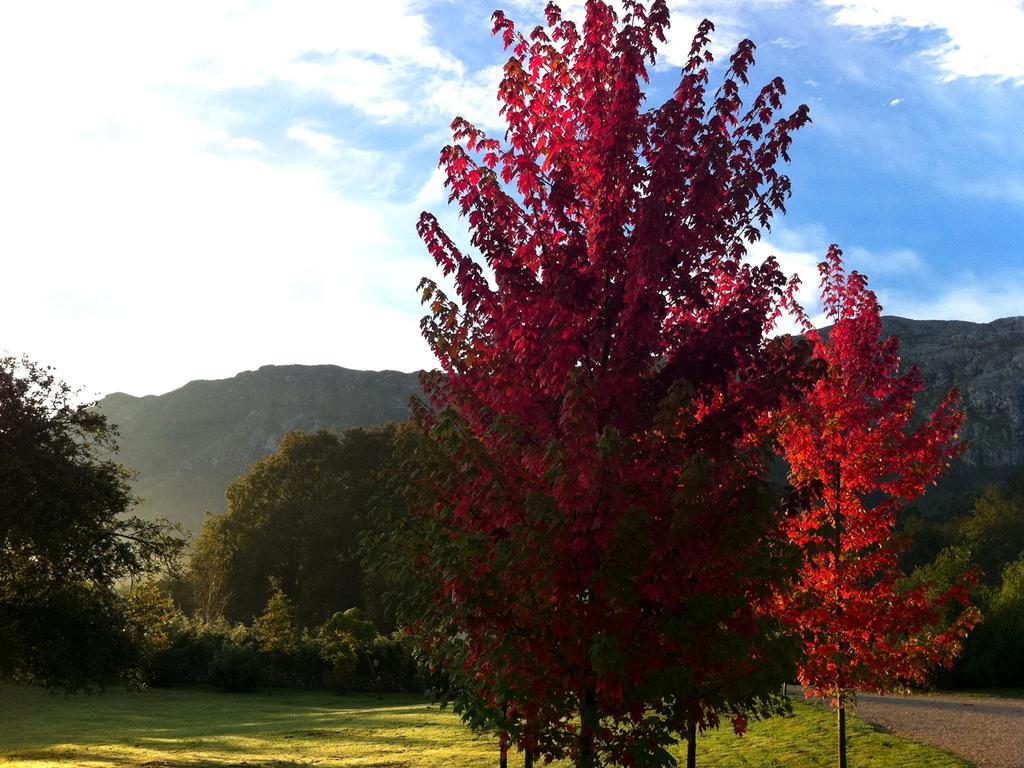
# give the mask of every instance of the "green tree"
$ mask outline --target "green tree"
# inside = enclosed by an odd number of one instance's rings
[[[261,650],[268,653],[287,655],[295,651],[298,644],[298,633],[296,629],[294,606],[279,586],[275,585],[263,611],[253,624],[253,631],[259,641]]]
[[[924,589],[929,599],[934,601],[962,584],[969,589],[968,598],[975,620],[981,617],[979,607],[987,604],[990,590],[979,582],[979,568],[972,562],[970,547],[960,544],[946,547],[940,551],[933,561],[920,566],[898,583],[898,591],[902,594],[912,594],[915,590]],[[957,621],[964,607],[955,603],[938,608],[937,622],[932,629],[937,633],[945,632]],[[946,678],[946,673],[941,670],[937,673],[940,679]]]
[[[982,569],[985,582],[991,585],[998,584],[1004,568],[1024,553],[1024,495],[1015,494],[1012,482],[1006,488],[990,487],[977,500],[971,513],[959,523],[959,538],[970,548],[972,559]]]
[[[129,513],[135,501],[129,486],[130,473],[112,459],[117,448],[114,429],[89,403],[78,403],[76,394],[48,370],[27,360],[8,357],[0,359],[0,676],[72,690],[125,678],[137,668],[139,656],[133,643],[128,607],[113,589],[116,583],[150,572],[172,560],[182,547],[182,536],[162,522],[145,521]]]
[[[249,621],[265,606],[270,591],[268,579],[274,579],[295,606],[297,624],[304,627],[319,625],[339,610],[364,605],[364,575],[359,560],[359,538],[368,526],[370,503],[379,486],[378,473],[392,453],[394,425],[376,429],[353,428],[340,435],[327,431],[286,433],[274,454],[254,465],[227,488],[228,509],[225,515],[209,518],[195,546],[190,572],[192,611],[197,615],[215,616],[221,612],[230,620]]]
[[[964,656],[957,668],[955,678],[959,683],[975,686],[1019,686],[1024,684],[1024,555],[1003,569],[1001,582],[984,604],[982,622],[966,643]]]
[[[136,634],[139,648],[149,658],[153,653],[166,649],[169,645],[172,625],[181,618],[181,614],[174,605],[173,601],[163,590],[159,582],[151,580],[132,586],[127,595],[127,613]]]
[[[990,630],[997,639],[996,668],[994,674],[996,684],[1006,685],[1024,685],[1024,554],[1003,571],[1001,588],[994,595],[989,607],[987,621]]]
[[[231,553],[230,541],[219,532],[224,523],[224,516],[207,516],[200,535],[193,543],[189,571],[175,585],[175,596],[189,614],[202,622],[209,623],[223,619],[230,598],[229,569]]]
[[[966,641],[963,653],[950,675],[940,674],[939,681],[967,686],[1016,685],[1024,681],[1024,580],[1024,473],[1018,473],[999,486],[991,486],[973,501],[968,513],[939,524],[928,521],[925,525],[942,532],[937,539],[951,542],[930,562],[917,568],[905,582],[908,587],[925,586],[934,592],[941,591],[957,581],[965,573],[981,573],[982,581],[971,592],[970,601],[982,614],[982,622]],[[942,619],[948,624],[952,617],[948,613]]]
[[[337,689],[343,689],[354,671],[361,655],[366,655],[375,674],[376,668],[375,660],[369,652],[378,634],[373,624],[359,608],[351,608],[343,612],[337,612],[325,623],[321,630],[322,655],[331,668],[331,682]]]

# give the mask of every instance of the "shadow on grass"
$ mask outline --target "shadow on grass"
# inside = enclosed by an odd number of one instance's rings
[[[288,760],[246,761],[231,762],[222,760],[201,759],[159,759],[140,762],[135,758],[106,755],[98,756],[83,755],[77,752],[64,754],[60,753],[55,754],[52,750],[39,750],[8,754],[3,757],[10,760],[39,761],[51,761],[62,757],[80,766],[97,765],[109,766],[114,765],[135,768],[309,768],[314,765],[323,765],[322,761],[304,762]],[[360,762],[360,768],[407,768],[411,765],[408,761],[398,760],[385,760],[374,762]]]
[[[134,768],[307,768],[320,762],[302,762],[282,760],[226,762],[222,760],[200,759],[159,759],[142,762],[135,758],[112,755],[100,755],[92,756],[75,752],[62,753],[51,750],[36,750],[32,751],[11,753],[4,756],[7,760],[40,761],[48,761],[64,758],[78,765],[130,766]],[[407,762],[388,762],[390,763],[365,764],[366,768],[406,768]]]
[[[368,697],[338,696],[327,693],[290,691],[270,696],[263,694],[229,694],[193,690],[157,690],[134,694],[115,692],[84,697],[55,697],[33,689],[0,688],[0,708],[14,716],[7,721],[26,725],[8,745],[15,748],[9,753],[0,743],[0,754],[22,760],[60,760],[62,755],[80,764],[148,765],[152,768],[204,768],[208,766],[273,766],[291,768],[313,763],[258,758],[256,754],[268,748],[271,752],[293,745],[295,749],[332,750],[345,747],[384,753],[360,765],[393,768],[409,765],[406,761],[389,759],[387,753],[396,749],[420,751],[445,748],[450,745],[453,727],[461,727],[457,720],[413,696],[392,695],[382,701]],[[148,762],[119,753],[140,749],[157,758]],[[47,729],[40,726],[47,722],[61,725]]]

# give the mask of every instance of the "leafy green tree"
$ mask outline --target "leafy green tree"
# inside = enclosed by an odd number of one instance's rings
[[[959,537],[970,549],[973,562],[981,567],[987,584],[997,585],[1004,568],[1024,553],[1024,495],[1013,494],[1013,485],[1006,488],[989,487],[975,503],[973,510],[959,525]]]
[[[351,638],[356,647],[360,649],[365,649],[375,640],[378,634],[372,622],[366,618],[365,613],[358,608],[350,608],[345,611],[336,613],[324,624],[323,632]]]
[[[209,682],[227,692],[241,692],[249,690],[264,682],[269,686],[280,681],[273,673],[276,667],[272,662],[268,668],[262,661],[259,646],[260,641],[248,627],[240,624],[225,631],[223,627],[211,628],[215,637],[219,633],[221,642],[209,663],[208,678]]]
[[[291,602],[279,586],[275,585],[262,614],[254,621],[253,630],[260,643],[261,651],[286,655],[294,652],[298,644],[298,635],[295,624],[295,611]]]
[[[956,682],[973,686],[1019,686],[1024,684],[1024,555],[1003,569],[1001,584],[993,591],[983,607],[984,618],[974,634],[968,638],[962,662],[957,666],[955,678]]]
[[[26,359],[0,357],[0,676],[74,690],[129,677],[138,664],[127,607],[113,589],[116,583],[139,576],[173,560],[184,542],[178,532],[161,522],[145,521],[129,513],[135,501],[129,487],[130,472],[115,462],[116,432],[90,404],[77,402],[77,395],[49,370]]]
[[[188,568],[167,578],[162,585],[178,608],[188,616],[202,623],[216,623],[224,620],[226,608],[230,599],[229,569],[231,552],[227,538],[221,534],[219,529],[225,519],[223,515],[211,515],[207,513],[199,536],[192,541],[188,562]]]
[[[151,580],[132,586],[126,596],[126,612],[135,636],[135,644],[141,654],[143,667],[149,667],[155,654],[168,648],[170,644],[170,637],[174,624],[182,618],[171,597],[167,595],[158,581]]]
[[[321,630],[322,656],[331,666],[331,683],[342,690],[356,668],[360,655],[367,655],[377,637],[377,632],[373,624],[359,608],[351,608],[343,612],[337,612],[325,623]],[[376,673],[374,658],[370,655],[369,660]]]
[[[303,627],[319,625],[339,610],[365,605],[363,574],[359,559],[359,538],[368,526],[370,503],[379,486],[378,473],[392,453],[394,425],[376,429],[353,428],[340,435],[327,431],[286,433],[273,455],[257,463],[227,488],[228,511],[222,516],[209,518],[195,546],[190,572],[192,613],[213,618],[221,613],[232,621],[250,621],[264,607],[270,594],[269,579],[274,579],[295,606],[296,622]]]
[[[367,600],[367,613],[377,627],[385,632],[404,626],[414,619],[421,601],[424,587],[415,563],[420,555],[426,524],[420,517],[410,514],[410,501],[415,494],[413,487],[416,477],[424,470],[420,452],[429,452],[431,447],[423,432],[409,423],[394,425],[391,454],[378,473],[379,484],[372,500],[367,529],[361,537],[360,556],[364,574],[364,587]]]
[[[990,589],[979,583],[979,568],[972,562],[970,548],[961,544],[948,546],[940,551],[933,561],[917,568],[908,576],[898,582],[898,593],[911,594],[921,589],[925,590],[929,600],[935,601],[961,585],[968,585],[968,602],[976,622],[981,616],[979,608],[988,604]],[[960,618],[963,608],[958,603],[938,607],[936,623],[932,628],[936,634],[945,632]],[[938,679],[943,680],[949,677],[943,669],[937,672]]]
[[[942,522],[922,521],[923,528],[942,532],[936,539],[951,542],[930,562],[917,568],[906,581],[906,587],[925,586],[934,592],[947,588],[965,573],[979,573],[984,577],[970,595],[971,603],[981,611],[982,622],[965,643],[963,654],[950,674],[940,674],[939,681],[945,684],[974,686],[1017,685],[1024,681],[1021,665],[1024,654],[1024,631],[1021,620],[1024,610],[1024,590],[1020,581],[1024,568],[1020,564],[1024,557],[1024,473],[1019,473],[998,486],[991,486],[973,501],[967,514]],[[942,618],[948,623],[952,617],[948,614]]]
[[[945,518],[933,517],[922,514],[918,508],[908,507],[898,515],[896,540],[901,548],[899,555],[899,566],[907,574],[934,561],[943,549],[957,545],[958,541],[954,525],[948,519],[956,513],[949,513]],[[963,502],[961,509],[968,507],[971,502]]]
[[[1001,588],[994,595],[989,607],[987,619],[990,629],[999,640],[995,678],[995,682],[1005,685],[1017,685],[1024,684],[1024,554],[1003,571]]]

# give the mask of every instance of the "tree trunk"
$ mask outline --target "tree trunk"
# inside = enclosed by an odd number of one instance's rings
[[[835,483],[836,505],[832,511],[834,527],[833,555],[834,559],[833,564],[836,576],[837,585],[835,595],[837,616],[842,614],[844,606],[839,586],[840,580],[840,564],[842,556],[842,518],[839,503],[841,491],[841,467],[837,459],[835,463]],[[837,738],[838,768],[847,768],[845,705],[845,698],[846,692],[843,675],[843,665],[844,659],[840,659],[836,687],[839,693],[837,715],[838,734]]]
[[[846,735],[845,703],[841,701],[837,710],[838,730],[838,764],[839,768],[847,768]]]
[[[597,706],[595,690],[591,687],[586,689],[583,694],[583,699],[581,703],[580,716],[581,725],[579,746],[576,764],[576,768],[598,768],[595,740],[597,730],[599,726],[599,716]]]
[[[696,724],[690,724],[688,728],[687,737],[687,768],[696,768],[696,745],[697,731]]]
[[[502,731],[500,737],[500,751],[499,764],[500,768],[508,768],[509,735],[506,731]],[[507,702],[503,702],[501,709],[503,720],[507,720],[509,706]]]
[[[531,750],[527,749],[524,754],[524,768],[534,768],[534,755]]]

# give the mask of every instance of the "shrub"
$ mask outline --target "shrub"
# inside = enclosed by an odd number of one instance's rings
[[[209,673],[210,682],[226,692],[242,692],[250,690],[264,683],[265,679],[259,654],[254,645],[226,643],[214,656],[210,664]]]
[[[376,637],[360,655],[351,677],[350,688],[356,691],[407,692],[423,692],[427,688],[425,671],[416,659],[409,639],[400,632],[396,632],[390,635]]]
[[[161,624],[161,642],[148,653],[145,682],[155,686],[210,684],[229,691],[248,690],[260,686],[299,688],[331,688],[337,690],[417,692],[425,689],[420,669],[407,640],[398,633],[383,638],[356,620],[361,616],[350,615],[315,631],[296,633],[286,649],[266,649],[261,638],[254,629],[241,624],[231,626],[225,622],[209,623],[186,619],[179,614]]]

